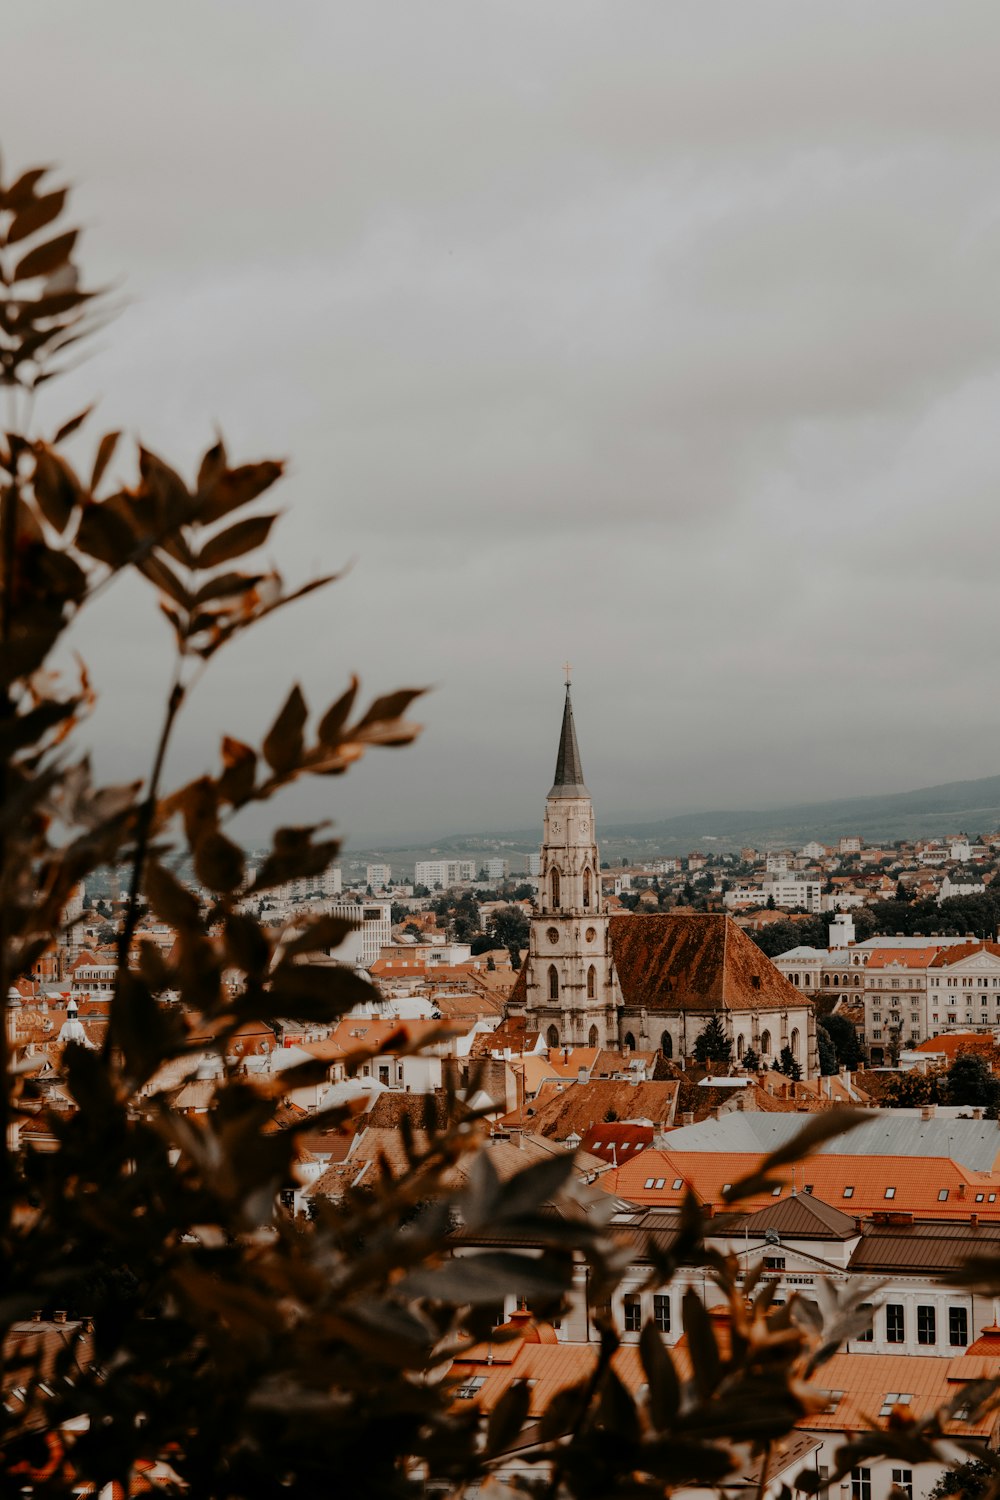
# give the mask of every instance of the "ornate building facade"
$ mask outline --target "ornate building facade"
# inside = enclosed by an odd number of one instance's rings
[[[541,1032],[548,1046],[656,1049],[679,1060],[692,1056],[698,1034],[717,1015],[732,1042],[735,1063],[752,1051],[762,1063],[776,1060],[787,1045],[807,1078],[817,1071],[814,1005],[783,976],[743,931],[723,913],[672,913],[640,915],[605,910],[592,801],[584,780],[574,721],[570,687],[567,683],[554,783],[546,798],[537,910],[531,922],[528,955],[508,1002],[508,1011]]]

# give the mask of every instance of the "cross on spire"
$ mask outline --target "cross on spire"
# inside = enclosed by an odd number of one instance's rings
[[[563,668],[566,678],[566,683],[568,687],[571,683],[571,676],[572,666],[568,661],[563,664]]]

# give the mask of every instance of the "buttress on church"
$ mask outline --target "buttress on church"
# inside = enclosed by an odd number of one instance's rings
[[[812,1004],[781,973],[733,920],[722,913],[635,914],[607,911],[602,895],[600,862],[591,797],[584,782],[574,722],[570,686],[567,682],[555,777],[546,800],[536,912],[531,920],[528,955],[508,1000],[508,1016],[524,1016],[528,1027],[540,1031],[549,1047],[583,1046],[655,1050],[680,1061],[693,1057],[696,1038],[715,1014],[733,1043],[732,1057],[738,1064],[751,1049],[764,1065],[775,1063],[787,1045],[807,1078],[818,1072],[815,1013]]]

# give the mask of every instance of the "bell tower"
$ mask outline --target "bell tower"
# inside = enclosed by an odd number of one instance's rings
[[[591,798],[583,779],[567,667],[567,683],[554,782],[546,800],[537,911],[531,922],[527,967],[526,1012],[550,1046],[616,1046],[617,1029],[608,926],[601,890],[600,863]]]

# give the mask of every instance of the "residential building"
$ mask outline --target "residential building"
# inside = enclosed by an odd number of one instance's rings
[[[502,858],[490,858],[485,863],[486,879],[491,883],[501,883],[507,881],[510,876],[510,861]]]
[[[414,883],[433,889],[439,886],[445,889],[461,883],[475,881],[477,872],[475,862],[467,860],[446,860],[436,860],[416,861],[415,868]]]
[[[384,889],[390,885],[392,876],[391,868],[388,864],[380,863],[366,865],[366,884],[373,892]]]

